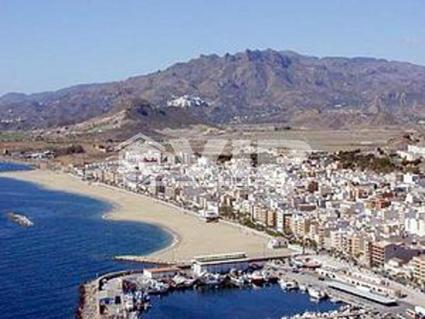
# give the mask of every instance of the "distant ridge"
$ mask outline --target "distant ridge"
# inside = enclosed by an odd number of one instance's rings
[[[143,99],[154,109],[180,108],[185,109],[190,108],[189,113],[200,122],[219,123],[257,123],[276,122],[306,127],[345,128],[355,126],[374,126],[416,123],[425,118],[425,67],[409,63],[389,61],[383,59],[330,57],[320,58],[302,55],[291,51],[268,50],[247,50],[236,54],[214,55],[204,55],[184,63],[177,63],[162,71],[146,75],[133,77],[119,82],[80,85],[56,91],[29,95],[14,93],[6,94],[0,98],[0,129],[27,129],[51,127],[75,124],[114,112],[122,101],[128,99]],[[152,121],[162,121],[159,117]]]

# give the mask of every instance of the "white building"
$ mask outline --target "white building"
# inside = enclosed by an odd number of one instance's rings
[[[425,156],[425,147],[423,146],[412,145],[408,145],[408,152],[418,155]]]
[[[176,267],[164,267],[160,268],[154,268],[144,269],[143,272],[144,276],[145,276],[150,279],[156,279],[154,280],[165,279],[170,279],[174,277],[176,275],[180,273],[180,269]]]
[[[202,256],[194,257],[192,264],[192,268],[195,274],[199,275],[199,276],[206,272],[213,273],[227,273],[232,269],[244,271],[248,269],[249,265],[249,261],[245,253],[231,253],[227,254],[222,254]]]
[[[423,213],[417,213],[409,214],[409,216],[405,218],[405,228],[406,232],[411,234],[414,235],[421,236],[425,236],[425,212],[421,212]]]

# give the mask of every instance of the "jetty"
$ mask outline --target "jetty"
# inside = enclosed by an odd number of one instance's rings
[[[160,266],[176,266],[182,268],[187,268],[191,266],[194,258],[189,259],[163,258],[159,258],[154,256],[146,255],[148,256],[138,255],[117,255],[119,256],[114,256],[113,260],[119,261],[139,263],[146,264],[154,264]],[[285,260],[294,256],[294,252],[285,252],[285,253],[265,255],[266,256],[246,256],[249,263],[255,263],[259,265],[262,265],[270,261],[277,260]]]

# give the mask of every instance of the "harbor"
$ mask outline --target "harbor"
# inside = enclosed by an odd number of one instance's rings
[[[265,287],[278,286],[283,293],[294,293],[305,294],[313,303],[330,302],[334,304],[336,309],[325,312],[304,312],[291,316],[280,316],[284,318],[402,318],[411,307],[402,299],[373,292],[329,278],[323,278],[318,270],[317,263],[312,263],[309,258],[295,257],[277,258],[266,260],[261,260],[249,258],[242,252],[200,256],[194,257],[190,266],[181,267],[169,265],[153,268],[148,268],[105,275],[88,284],[92,289],[91,295],[84,296],[89,305],[83,302],[78,310],[78,318],[139,318],[150,311],[155,305],[156,296],[162,296],[166,298],[176,292],[188,290],[202,291],[207,290],[219,291],[225,289],[261,289]]]

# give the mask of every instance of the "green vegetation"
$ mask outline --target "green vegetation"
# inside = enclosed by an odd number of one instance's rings
[[[393,154],[387,154],[381,149],[377,149],[378,156],[374,153],[363,153],[359,150],[349,151],[341,151],[334,155],[332,159],[339,161],[343,169],[363,170],[361,171],[369,170],[378,173],[390,173],[396,171],[418,173],[419,169],[420,160],[410,162],[405,160],[401,161],[399,157]]]
[[[85,153],[85,151],[83,147],[80,145],[78,144],[74,145],[75,144],[68,146],[60,148],[55,148],[54,151],[55,155],[58,156],[62,156],[74,154],[78,154]]]
[[[0,132],[0,142],[8,142],[19,141],[23,140],[26,136],[27,135],[23,132],[15,131],[4,131]]]
[[[234,211],[232,207],[230,206],[221,206],[220,209],[220,216],[227,219],[234,220],[238,217],[237,216]]]
[[[270,228],[266,228],[265,231],[268,235],[275,237],[282,237],[282,234],[275,230]]]
[[[263,229],[263,227],[261,227],[252,221],[250,218],[246,217],[246,218],[240,220],[240,223],[244,226],[254,229],[262,231]]]

